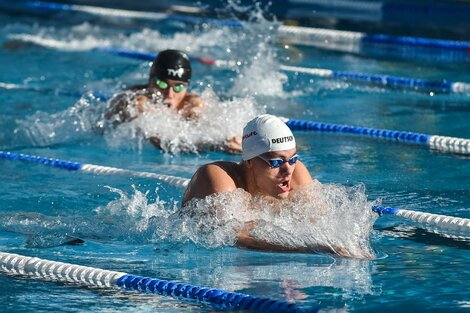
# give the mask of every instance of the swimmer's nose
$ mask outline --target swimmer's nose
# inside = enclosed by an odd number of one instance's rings
[[[293,172],[295,167],[295,164],[292,164],[292,166],[289,162],[285,162],[285,163],[281,165],[280,170],[281,175],[285,177],[292,175]]]
[[[175,96],[175,92],[174,92],[173,88],[169,88],[167,93],[167,97],[169,98],[173,98]]]

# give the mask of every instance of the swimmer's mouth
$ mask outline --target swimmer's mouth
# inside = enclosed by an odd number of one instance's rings
[[[290,180],[285,180],[287,181],[284,181],[277,185],[279,189],[283,190],[282,191],[282,192],[286,192],[290,191],[291,187],[290,189]]]

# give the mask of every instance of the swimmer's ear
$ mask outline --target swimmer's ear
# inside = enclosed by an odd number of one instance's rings
[[[254,166],[252,166],[252,159],[248,160],[246,160],[244,161],[248,169],[249,167],[250,169]]]

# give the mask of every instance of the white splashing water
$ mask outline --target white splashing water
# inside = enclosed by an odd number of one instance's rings
[[[14,131],[14,136],[11,145],[22,145],[45,146],[67,142],[84,140],[94,135],[94,131],[97,127],[97,123],[105,106],[97,97],[90,93],[85,95],[71,107],[63,111],[51,114],[43,112],[38,112],[21,120],[16,121],[17,126]]]
[[[206,147],[213,149],[220,149],[226,140],[236,136],[240,136],[244,125],[255,116],[264,113],[263,109],[258,108],[252,98],[237,98],[230,100],[222,101],[208,88],[201,96],[205,104],[200,110],[198,118],[194,120],[188,120],[168,108],[164,104],[151,100],[146,104],[149,109],[130,122],[120,124],[114,128],[108,128],[105,132],[105,139],[110,147],[131,147],[141,149],[143,141],[151,137],[159,137],[162,150],[170,153],[191,152],[197,152]],[[134,94],[129,93],[130,101]]]
[[[323,184],[316,181],[311,185],[298,190],[288,199],[271,202],[261,197],[252,197],[246,192],[240,189],[232,192],[214,194],[203,199],[193,199],[183,209],[178,209],[174,203],[170,208],[165,208],[165,204],[159,201],[152,204],[146,203],[145,195],[137,191],[130,197],[117,190],[121,198],[98,210],[100,214],[105,214],[114,220],[115,218],[122,219],[126,229],[137,229],[139,234],[147,231],[151,236],[147,239],[156,241],[167,240],[175,242],[190,242],[209,248],[235,245],[237,238],[237,229],[243,228],[247,223],[254,221],[256,226],[249,232],[251,236],[262,241],[291,248],[306,248],[315,251],[321,246],[327,246],[341,255],[358,258],[373,258],[374,254],[370,241],[373,223],[377,217],[371,210],[372,203],[368,202],[363,185],[348,187],[332,184]]]

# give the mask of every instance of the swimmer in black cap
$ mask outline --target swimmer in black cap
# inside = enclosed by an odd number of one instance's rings
[[[169,108],[176,111],[181,114],[186,118],[195,118],[197,114],[195,109],[202,107],[203,103],[201,99],[196,95],[188,92],[188,88],[191,77],[191,65],[188,57],[184,52],[177,50],[165,50],[160,52],[154,61],[150,71],[149,78],[147,85],[140,85],[129,88],[129,90],[137,93],[135,99],[129,99],[128,95],[124,95],[120,94],[111,100],[111,104],[105,113],[105,118],[109,119],[113,119],[114,124],[131,121],[136,118],[138,114],[145,112],[145,103],[150,100],[158,101],[159,100],[166,104]],[[135,110],[130,110],[129,105],[130,100],[134,100]]]
[[[188,56],[183,52],[176,50],[166,50],[159,53],[152,66],[149,77],[148,87],[152,89],[157,89],[164,97],[164,101],[170,108],[178,111],[187,117],[191,117],[195,114],[192,109],[203,106],[200,98],[194,94],[188,93],[187,89],[191,78],[191,65]]]
[[[181,51],[177,50],[169,49],[160,52],[154,61],[150,70],[148,82],[146,85],[135,86],[128,89],[131,93],[127,92],[121,93],[110,100],[110,106],[106,111],[104,117],[112,122],[114,126],[124,122],[128,122],[134,119],[149,108],[148,103],[156,103],[160,102],[165,104],[172,110],[180,114],[187,119],[195,119],[198,115],[198,111],[203,105],[203,101],[199,96],[188,92],[192,71],[190,61],[188,55]],[[213,147],[217,150],[222,150],[231,153],[237,154],[241,153],[241,138],[234,137],[227,140],[223,146]],[[161,148],[159,138],[151,136],[150,140],[156,147]]]

